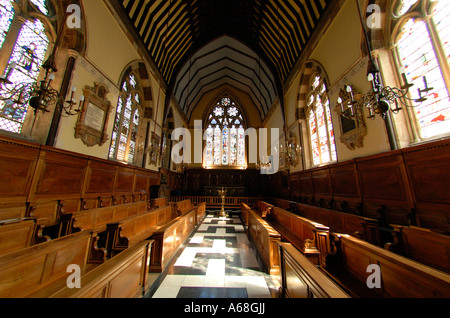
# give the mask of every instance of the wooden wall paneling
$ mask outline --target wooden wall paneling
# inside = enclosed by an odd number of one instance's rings
[[[359,181],[363,203],[363,215],[381,220],[383,225],[387,225],[392,223],[399,224],[408,224],[414,205],[408,179],[400,150],[383,154],[364,158],[356,159],[357,165]]]
[[[134,191],[134,201],[146,201],[147,197],[149,193],[150,179],[150,174],[147,170],[141,169],[136,169],[136,177]]]
[[[450,211],[449,207],[450,203],[450,140],[442,141],[411,148],[402,149],[403,156],[408,177],[410,181],[412,193],[415,204],[415,221],[416,225],[426,228],[431,228],[446,233],[450,233]]]
[[[27,200],[28,195],[39,157],[40,151],[39,147],[34,144],[12,140],[2,137],[0,139],[0,190],[0,220],[8,219],[10,217],[15,217],[14,213],[11,213],[11,208],[16,207],[17,203],[24,204]]]
[[[351,161],[330,166],[330,172],[331,190],[333,198],[333,204],[332,208],[347,213],[358,214],[362,199],[361,194],[358,177],[358,173],[355,161]]]
[[[65,199],[80,198],[83,190],[88,159],[87,157],[80,155],[76,155],[62,151],[57,150],[54,148],[47,147],[41,151],[37,170],[31,188],[28,200],[32,200]]]
[[[160,185],[160,174],[161,173],[157,172],[150,171],[149,174],[149,184],[150,186],[155,185]]]
[[[290,198],[298,198],[298,197],[300,194],[300,185],[299,176],[296,172],[295,174],[290,174],[289,176],[290,194]]]
[[[332,198],[331,187],[330,175],[328,167],[321,167],[311,171],[311,176],[313,184],[314,193],[314,197],[316,205],[329,209]]]
[[[309,204],[313,203],[314,195],[314,187],[312,179],[311,171],[306,171],[299,173],[299,177],[301,193],[300,202],[304,203]]]
[[[87,176],[86,185],[84,189],[83,197],[88,198],[112,197],[116,180],[117,169],[117,165],[115,163],[96,159],[90,158],[88,165],[88,169]]]
[[[135,169],[131,167],[119,165],[117,171],[117,177],[114,189],[114,196],[126,195],[130,195],[132,194],[134,190],[135,180]]]

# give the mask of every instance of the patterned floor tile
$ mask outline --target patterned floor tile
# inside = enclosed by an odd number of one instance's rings
[[[238,214],[228,211],[229,217],[217,217],[217,211],[207,211],[207,215],[197,230],[186,242],[179,251],[177,256],[165,272],[164,276],[152,297],[157,298],[266,298],[271,297],[270,289],[276,286],[271,276],[265,273],[257,258],[253,244],[249,241]]]

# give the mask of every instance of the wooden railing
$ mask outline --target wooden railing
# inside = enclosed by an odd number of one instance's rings
[[[177,202],[185,200],[190,199],[193,204],[205,203],[207,208],[220,208],[222,203],[221,197],[217,196],[171,196],[169,201],[173,202]],[[225,197],[225,202],[224,206],[227,208],[240,209],[241,203],[247,204],[251,206],[259,200],[263,200],[263,198],[257,197]]]

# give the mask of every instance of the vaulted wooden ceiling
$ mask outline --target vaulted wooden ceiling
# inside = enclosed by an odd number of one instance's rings
[[[211,72],[228,69],[228,73],[222,79],[237,75],[238,82],[243,83],[259,102],[262,118],[266,115],[274,99],[270,87],[275,86],[279,96],[283,85],[302,53],[329,4],[336,0],[114,0],[131,25],[158,69],[172,94],[177,98],[181,108],[187,113],[190,109],[189,95],[196,96],[184,92],[186,88],[183,83],[192,85],[188,90],[201,91],[206,85],[200,88],[194,85],[202,85],[202,81],[188,81],[184,79],[187,65],[192,66],[193,56],[197,53],[197,70],[206,66],[198,64],[198,51],[224,35],[234,39],[248,47],[254,54],[247,55],[254,60],[247,65],[246,58],[240,63],[227,57],[225,51],[214,61],[221,66],[209,67]],[[265,79],[255,79],[261,72],[261,64],[268,74]],[[240,46],[235,50],[244,54],[245,50]],[[243,72],[244,67],[251,68],[251,73]],[[264,86],[266,92],[255,92]],[[201,55],[208,55],[208,51],[203,50]],[[212,51],[218,48],[214,45],[210,45]],[[254,80],[238,80],[249,77]],[[208,77],[207,73],[201,77]]]

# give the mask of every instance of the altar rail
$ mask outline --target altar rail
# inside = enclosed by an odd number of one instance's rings
[[[206,204],[206,208],[220,208],[222,204],[222,198],[219,196],[171,196],[169,202],[177,202],[185,200],[190,199],[192,203],[196,205],[203,202]],[[225,202],[224,207],[234,209],[240,209],[241,203],[244,203],[251,206],[259,200],[264,200],[260,197],[225,197]]]

